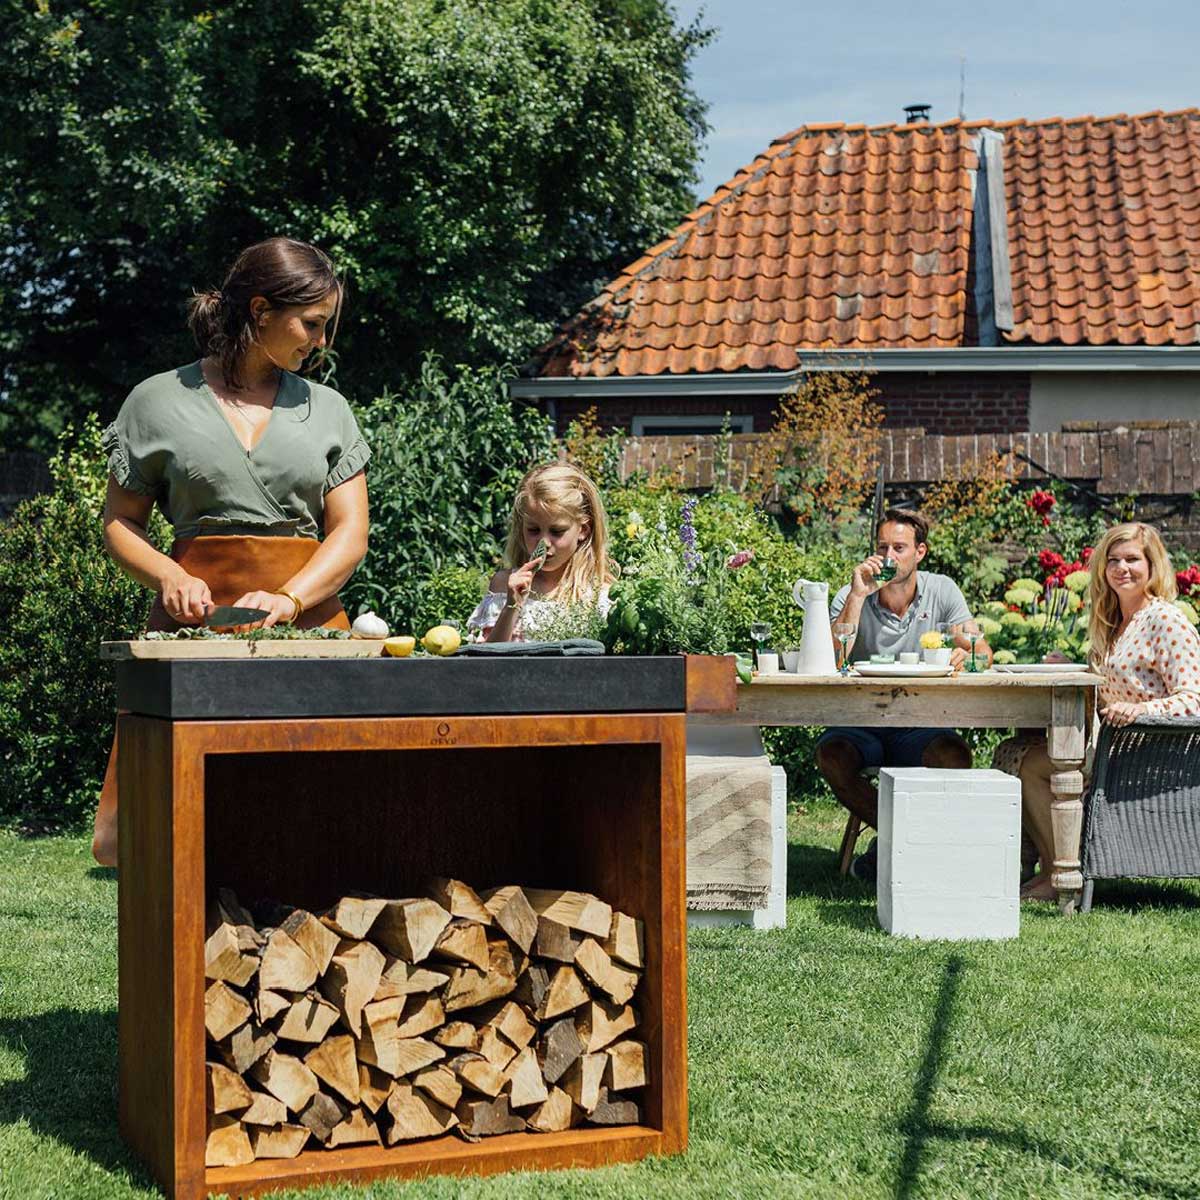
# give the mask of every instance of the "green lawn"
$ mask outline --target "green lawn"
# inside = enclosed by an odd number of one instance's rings
[[[821,1197],[1195,1197],[1200,1189],[1200,887],[1180,884],[1100,885],[1094,913],[1064,922],[1048,904],[1025,909],[1020,940],[1006,944],[913,944],[891,939],[878,930],[867,889],[835,877],[832,851],[841,825],[832,807],[794,815],[791,826],[789,928],[783,932],[707,931],[689,936],[691,1141],[687,1156],[595,1171],[321,1189],[278,1196],[359,1197]],[[24,840],[0,833],[0,1198],[149,1197],[157,1193],[116,1132],[116,886],[113,874],[92,868],[84,838]]]

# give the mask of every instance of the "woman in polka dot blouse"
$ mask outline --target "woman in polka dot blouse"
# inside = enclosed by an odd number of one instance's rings
[[[1089,664],[1105,677],[1100,692],[1100,717],[1113,725],[1125,725],[1141,717],[1200,716],[1200,636],[1174,601],[1176,594],[1175,574],[1160,536],[1152,527],[1136,522],[1117,525],[1104,533],[1090,560]],[[1053,772],[1044,737],[1024,735],[1004,742],[996,750],[993,765],[1021,778],[1024,826],[1037,849],[1042,870],[1021,889],[1023,899],[1052,900],[1056,897],[1050,881],[1053,859],[1050,776]]]

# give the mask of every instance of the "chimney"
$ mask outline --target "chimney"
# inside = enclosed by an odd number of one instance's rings
[[[925,103],[905,105],[904,110],[906,117],[905,124],[929,123],[929,116],[932,105]]]

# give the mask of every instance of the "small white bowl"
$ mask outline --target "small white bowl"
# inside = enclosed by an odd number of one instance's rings
[[[897,660],[900,664],[909,665],[916,665],[919,661],[919,655],[915,652],[902,652],[897,656]]]

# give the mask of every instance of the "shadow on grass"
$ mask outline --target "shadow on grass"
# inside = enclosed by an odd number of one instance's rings
[[[85,1155],[107,1170],[127,1171],[135,1181],[148,1185],[153,1181],[119,1138],[117,1106],[117,1021],[115,1009],[100,1011],[57,1009],[28,1018],[0,1020],[0,1042],[25,1062],[25,1078],[0,1083],[0,1125],[26,1121],[37,1134],[53,1139]]]
[[[930,1120],[930,1108],[941,1070],[947,1036],[951,1026],[956,996],[964,969],[961,957],[953,952],[945,964],[926,1042],[925,1053],[915,1081],[911,1102],[898,1128],[906,1139],[895,1191],[897,1200],[909,1200],[915,1194],[923,1159],[930,1141],[988,1143],[1057,1164],[1077,1174],[1085,1174],[1102,1182],[1104,1194],[1157,1196],[1169,1200],[1190,1200],[1197,1195],[1194,1184],[1177,1184],[1117,1169],[1107,1164],[1088,1161],[1020,1129],[1004,1130],[978,1125],[959,1125]]]
[[[1131,912],[1147,907],[1185,909],[1200,908],[1200,893],[1193,880],[1149,879],[1126,879],[1114,880],[1096,879],[1092,910],[1116,910]]]
[[[109,867],[93,866],[86,872],[89,879],[115,882],[118,877],[117,869],[113,867]]]

